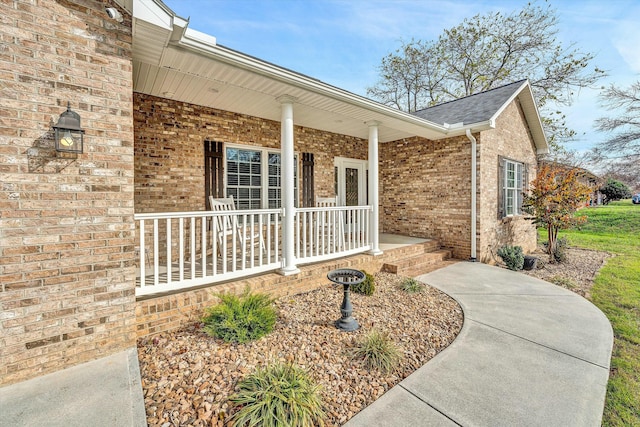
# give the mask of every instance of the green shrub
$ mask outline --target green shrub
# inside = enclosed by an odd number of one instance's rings
[[[267,294],[251,294],[248,289],[240,297],[229,294],[218,295],[221,301],[218,305],[208,308],[203,319],[205,332],[210,335],[221,339],[227,342],[235,342],[242,343],[260,338],[272,331],[276,320],[276,312],[272,304],[273,300]]]
[[[553,256],[553,261],[560,263],[566,261],[567,255],[568,241],[566,237],[562,237],[556,240],[556,247]],[[543,244],[546,252],[548,246],[548,241]]]
[[[568,247],[568,242],[566,237],[563,237],[556,240],[556,247],[555,251],[554,256],[555,261],[559,263],[566,261],[567,257],[567,253],[566,251]]]
[[[230,403],[239,409],[231,418],[235,425],[242,426],[288,427],[324,425],[325,415],[321,405],[320,386],[315,384],[306,371],[296,365],[279,363],[257,369],[239,382],[237,387],[238,391],[230,397]]]
[[[406,278],[401,282],[400,287],[403,291],[410,293],[418,293],[423,291],[424,289],[424,285],[418,281],[412,278]]]
[[[370,274],[363,271],[365,275],[365,279],[360,283],[356,285],[351,285],[351,290],[354,292],[365,295],[370,296],[374,293],[375,289],[375,281],[374,276]]]
[[[524,261],[524,255],[521,246],[515,246],[505,245],[498,249],[497,253],[502,259],[505,263],[508,269],[518,271],[523,269]]]
[[[401,355],[400,351],[390,338],[388,333],[374,329],[357,342],[355,346],[350,352],[352,359],[359,359],[363,360],[366,366],[371,369],[378,369],[385,372],[393,371],[398,365],[401,359]]]

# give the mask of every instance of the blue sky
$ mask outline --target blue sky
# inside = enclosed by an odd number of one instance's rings
[[[366,95],[366,88],[378,81],[377,69],[383,56],[395,50],[402,40],[408,41],[412,38],[426,40],[436,39],[443,29],[458,25],[465,18],[494,11],[509,12],[523,8],[527,1],[478,0],[473,1],[416,0],[163,0],[177,15],[190,19],[189,27],[216,37],[219,44],[310,76],[360,95]],[[616,84],[626,87],[640,78],[640,2],[636,0],[550,0],[551,7],[556,8],[560,23],[559,39],[566,45],[574,41],[577,48],[597,54],[593,64],[609,72],[610,76],[602,80],[601,85]],[[597,91],[581,90],[571,107],[563,107],[569,126],[579,133],[578,140],[568,147],[582,152],[607,137],[594,131],[593,120],[609,113],[598,105]]]

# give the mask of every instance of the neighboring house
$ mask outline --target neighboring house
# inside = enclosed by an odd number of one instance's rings
[[[605,183],[605,180],[584,168],[572,166],[549,160],[539,160],[539,166],[546,164],[553,168],[563,172],[567,172],[571,170],[575,170],[577,179],[580,183],[588,186],[591,190],[590,200],[586,204],[590,206],[595,206],[602,205],[604,197],[600,190]]]
[[[36,5],[26,1],[0,4],[3,17],[0,86],[0,169],[2,176],[0,211],[1,352],[0,384],[15,382],[135,346],[136,336],[177,326],[211,299],[211,283],[216,290],[242,289],[245,285],[282,294],[313,288],[346,255],[351,266],[375,269],[381,267],[380,232],[435,239],[456,258],[491,262],[496,249],[505,244],[520,244],[527,252],[535,247],[535,227],[520,215],[521,194],[536,173],[536,155],[548,149],[529,83],[522,81],[411,114],[397,110],[217,44],[215,38],[193,30],[159,0],[42,0]],[[83,154],[58,153],[53,147],[53,128],[69,101],[85,132]],[[217,211],[221,198],[233,195],[236,211]],[[316,207],[316,198],[338,197],[336,207]],[[122,23],[108,17],[104,7],[117,8],[123,16]]]

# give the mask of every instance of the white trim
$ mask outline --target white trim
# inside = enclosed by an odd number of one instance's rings
[[[269,187],[268,178],[268,154],[280,154],[281,158],[281,169],[282,167],[282,150],[278,148],[271,148],[262,146],[223,142],[223,165],[224,169],[223,178],[223,185],[225,192],[225,198],[228,186],[227,171],[227,148],[246,150],[261,151],[261,196],[261,205],[260,209],[269,209],[268,203],[269,201],[268,192]],[[294,156],[295,166],[298,173],[294,175],[294,185],[298,199],[298,205],[300,202],[299,192],[300,186],[300,166],[299,161],[300,157],[298,152],[294,150]],[[281,192],[282,190],[282,175],[281,177]]]
[[[346,205],[345,183],[346,179],[345,172],[346,168],[358,169],[358,205],[368,205],[366,198],[367,194],[366,177],[366,173],[369,169],[367,160],[356,159],[336,156],[334,159],[334,167],[338,167],[338,175],[336,178],[338,185],[338,191],[336,195],[338,198],[338,203],[341,207]]]

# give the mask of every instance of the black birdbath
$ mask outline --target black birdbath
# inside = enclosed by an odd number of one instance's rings
[[[328,273],[327,278],[331,281],[337,284],[343,285],[344,291],[342,304],[340,308],[341,314],[341,318],[336,321],[335,324],[337,328],[343,331],[353,331],[358,329],[359,325],[352,315],[353,308],[350,299],[350,286],[353,285],[359,284],[364,281],[365,275],[362,271],[351,269],[338,269]]]

